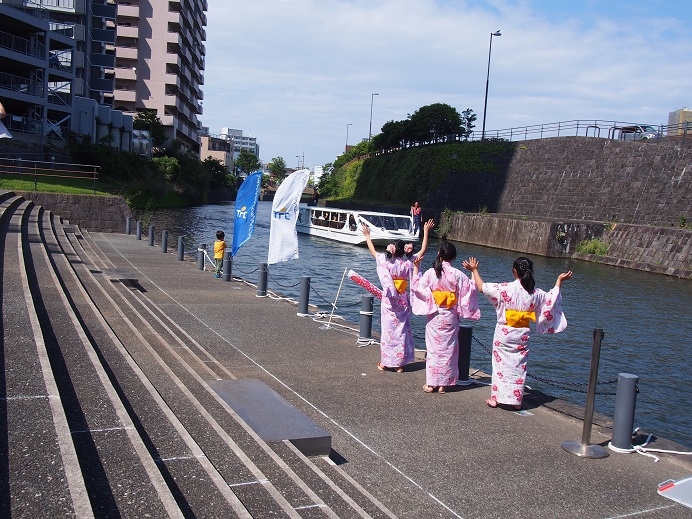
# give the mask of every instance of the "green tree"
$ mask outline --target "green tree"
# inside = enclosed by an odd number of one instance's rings
[[[286,165],[285,161],[282,157],[272,158],[272,161],[268,164],[268,168],[272,175],[277,181],[281,181],[286,175]]]
[[[231,188],[234,184],[232,181],[232,177],[227,168],[220,160],[212,157],[206,157],[202,163],[209,174],[209,188],[212,190],[217,190],[224,187]]]
[[[457,110],[449,105],[442,103],[436,103],[419,108],[413,115],[409,116],[410,123],[408,129],[408,134],[411,140],[420,143],[435,142],[444,141],[447,135],[458,134],[462,132],[462,122],[461,117]]]
[[[167,139],[166,136],[164,126],[157,114],[156,110],[145,110],[136,115],[133,121],[133,128],[139,130],[146,130],[150,132],[153,147],[159,148],[164,146]]]
[[[238,158],[234,162],[235,166],[244,173],[248,175],[255,171],[262,169],[262,165],[257,156],[250,152],[242,148]]]

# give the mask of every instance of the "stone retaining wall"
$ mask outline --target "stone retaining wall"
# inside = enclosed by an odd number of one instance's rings
[[[541,256],[568,257],[669,275],[692,280],[692,230],[629,224],[607,224],[590,221],[568,221],[520,218],[506,215],[454,213],[451,218],[447,237],[451,240]],[[583,240],[597,238],[609,246],[607,256],[575,253],[574,246]]]
[[[133,216],[128,204],[122,197],[114,196],[98,196],[15,191],[16,194],[41,206],[66,220],[87,230],[103,232],[124,232],[126,219]]]

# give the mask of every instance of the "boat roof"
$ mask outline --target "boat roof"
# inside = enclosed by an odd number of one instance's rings
[[[329,211],[348,212],[357,213],[360,215],[378,215],[382,216],[405,217],[407,218],[411,215],[403,214],[389,213],[385,212],[354,209],[348,209],[332,207],[322,206],[308,206],[309,209],[314,210]]]

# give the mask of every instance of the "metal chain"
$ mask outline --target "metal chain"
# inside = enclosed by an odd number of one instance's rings
[[[578,387],[583,387],[588,386],[588,383],[565,382],[546,378],[535,375],[529,372],[527,372],[526,376],[537,380],[551,386],[568,391],[586,393],[586,390],[576,389]],[[487,352],[492,354],[492,350],[480,341],[473,335],[473,339]],[[613,380],[602,381],[598,381],[596,385],[605,385],[617,383],[618,379],[611,379]],[[615,395],[616,393],[597,392],[596,394],[603,395]],[[639,392],[638,387],[636,392]]]
[[[248,275],[257,272],[259,269],[259,267],[258,267],[253,270],[248,272],[244,271],[236,266],[237,265],[233,265],[233,269],[236,270],[242,274]]]
[[[284,285],[278,282],[274,277],[269,274],[268,275],[269,279],[270,279],[279,286],[283,288],[293,288],[299,286],[301,282],[300,281],[292,285]]]

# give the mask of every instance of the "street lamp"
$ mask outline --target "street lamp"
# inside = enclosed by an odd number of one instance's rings
[[[500,29],[495,32],[490,34],[490,39],[488,61],[487,74],[486,83],[485,96],[483,117],[482,132],[481,140],[484,140],[485,134],[486,113],[487,107],[488,90],[489,82],[490,60],[491,56],[492,40],[493,36],[501,36]]]
[[[298,169],[302,168],[301,167],[301,161],[300,163],[301,156],[299,155],[295,157],[298,159]]]
[[[346,126],[346,137],[345,154],[348,150],[348,127],[352,125],[352,123],[348,123]]]
[[[378,93],[372,93],[371,96],[371,102],[370,119],[369,136],[368,141],[369,143],[371,139],[372,129],[372,118],[373,106],[374,96],[379,95]]]

